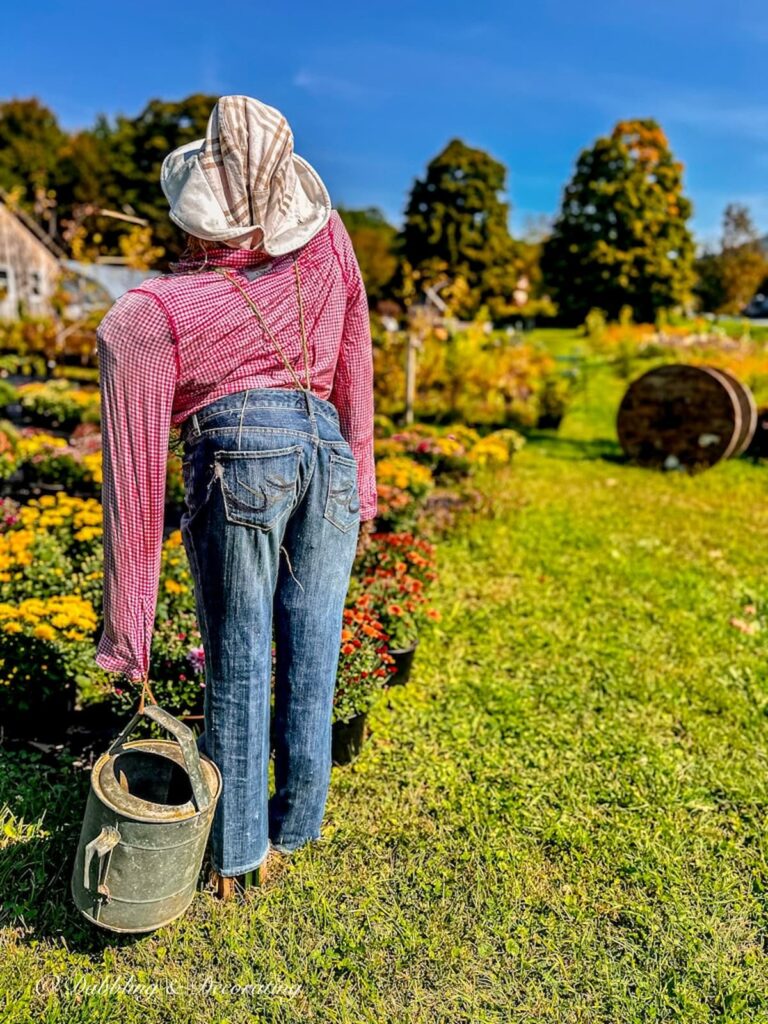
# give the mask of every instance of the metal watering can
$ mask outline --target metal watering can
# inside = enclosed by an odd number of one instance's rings
[[[143,932],[157,929],[183,914],[193,899],[222,783],[218,766],[199,751],[193,731],[155,703],[145,706],[143,690],[138,711],[91,770],[91,783],[71,880],[71,890],[76,906],[90,922],[115,932]],[[143,715],[164,727],[177,741],[149,739],[125,741]]]

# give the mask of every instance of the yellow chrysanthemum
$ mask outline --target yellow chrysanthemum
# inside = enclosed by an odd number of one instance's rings
[[[101,527],[91,526],[85,526],[75,532],[73,536],[77,540],[85,542],[88,542],[101,536],[102,532]]]
[[[33,635],[38,638],[48,641],[54,640],[56,636],[56,632],[49,624],[42,623],[33,629]]]
[[[83,463],[88,471],[88,475],[97,483],[103,483],[102,453],[100,452],[86,454],[83,458]]]
[[[397,457],[381,459],[377,465],[377,478],[378,482],[406,490],[422,491],[429,488],[432,483],[432,476],[428,467],[421,465],[406,457]]]

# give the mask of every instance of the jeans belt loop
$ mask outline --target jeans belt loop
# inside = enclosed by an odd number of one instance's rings
[[[192,414],[192,427],[194,436],[200,436],[201,430],[196,412]]]

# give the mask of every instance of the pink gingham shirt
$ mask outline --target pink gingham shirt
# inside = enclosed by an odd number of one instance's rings
[[[296,387],[295,381],[241,293],[221,275],[184,260],[170,273],[147,281],[118,298],[97,329],[102,417],[104,566],[103,627],[94,659],[99,666],[138,682],[147,670],[157,601],[163,533],[169,430],[218,397],[251,387]],[[341,429],[358,462],[361,521],[373,518],[378,513],[373,448],[373,358],[367,296],[351,239],[336,209],[324,227],[297,251],[313,392],[337,406]],[[274,258],[258,251],[222,247],[208,252],[208,263],[240,270],[272,261],[272,267],[252,280],[238,274],[238,281],[255,303],[301,379],[305,383],[293,253]]]

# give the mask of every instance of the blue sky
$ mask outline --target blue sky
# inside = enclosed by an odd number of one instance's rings
[[[90,125],[97,113],[136,115],[150,98],[178,99],[195,91],[251,94],[283,111],[294,130],[295,148],[321,172],[335,203],[351,206],[377,205],[398,225],[414,178],[422,175],[429,160],[454,136],[487,150],[508,167],[513,230],[520,231],[529,217],[553,214],[579,151],[621,118],[652,115],[662,123],[675,152],[686,165],[685,187],[694,204],[694,227],[700,240],[715,239],[726,202],[747,202],[761,230],[768,232],[768,7],[758,0],[588,0],[536,0],[529,4],[469,2],[421,3],[388,2],[255,4],[195,0],[121,4],[83,2],[15,4],[3,17],[0,98],[38,96],[53,109],[66,129]]]

